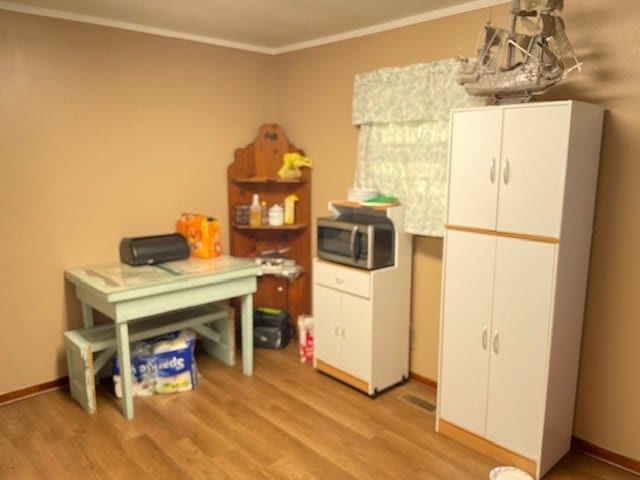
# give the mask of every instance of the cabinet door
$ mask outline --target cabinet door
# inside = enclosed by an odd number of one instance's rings
[[[289,306],[288,299],[288,279],[271,275],[262,275],[258,280],[257,290],[254,296],[254,304],[255,308],[265,307],[278,309],[288,311]]]
[[[536,458],[541,448],[545,403],[545,387],[547,375],[550,334],[550,323],[556,245],[510,238],[497,238],[494,301],[494,312],[490,361],[490,377],[487,413],[487,438],[507,448],[530,458]]]
[[[441,374],[438,384],[439,389],[440,417],[480,436],[485,436],[485,426],[488,368],[489,357],[488,350],[491,325],[495,249],[496,241],[495,236],[447,230],[445,244],[445,272],[443,280],[443,310],[441,360]]]
[[[372,316],[369,300],[351,294],[341,293],[341,324],[340,333],[342,342],[341,347],[341,362],[339,368],[346,372],[370,384],[371,378],[372,354],[371,320]]]
[[[314,346],[316,358],[339,368],[341,343],[340,329],[341,325],[340,321],[341,311],[341,293],[316,283],[313,287],[314,325]]]
[[[558,238],[560,234],[560,226],[567,160],[570,110],[566,105],[550,105],[538,106],[534,105],[505,109],[504,114],[503,140],[497,229],[502,231],[553,237]]]
[[[500,168],[499,164],[501,156],[501,132],[502,110],[491,108],[487,109],[453,112],[452,121],[450,155],[449,190],[447,224],[460,225],[493,230],[496,225],[497,192]]]

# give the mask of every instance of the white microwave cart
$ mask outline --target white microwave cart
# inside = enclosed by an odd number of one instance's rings
[[[515,465],[539,479],[570,449],[582,329],[599,161],[603,114],[603,107],[574,101],[559,101],[454,110],[451,122],[448,211],[444,247],[440,336],[440,372],[438,381],[437,430],[505,464]]]
[[[409,379],[412,236],[404,232],[404,207],[400,205],[381,207],[367,207],[351,202],[330,202],[329,209],[336,214],[367,210],[367,214],[386,216],[394,225],[394,265],[373,270],[350,267],[318,258],[314,258],[313,265],[314,367],[319,371],[337,379],[375,398],[380,392]]]

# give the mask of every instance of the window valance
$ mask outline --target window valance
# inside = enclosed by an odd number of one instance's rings
[[[386,68],[367,73],[356,75],[354,83],[353,108],[352,115],[353,123],[360,126],[357,161],[354,185],[358,187],[376,188],[381,194],[397,196],[406,207],[405,230],[409,233],[442,237],[446,202],[449,117],[451,108],[482,105],[485,100],[470,97],[457,81],[459,66],[455,59],[445,60],[402,67]]]

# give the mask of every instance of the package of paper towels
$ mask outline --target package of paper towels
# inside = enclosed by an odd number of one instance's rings
[[[131,350],[132,392],[133,396],[147,396],[192,390],[197,386],[198,380],[197,366],[194,358],[195,334],[191,329],[185,329],[179,332],[175,332],[132,343]],[[115,394],[118,398],[122,398],[122,388],[119,364],[116,356],[113,363],[113,377]]]

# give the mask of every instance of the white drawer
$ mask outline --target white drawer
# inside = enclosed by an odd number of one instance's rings
[[[318,259],[314,259],[314,283],[322,285],[365,298],[370,298],[370,273],[367,271],[348,267]]]

